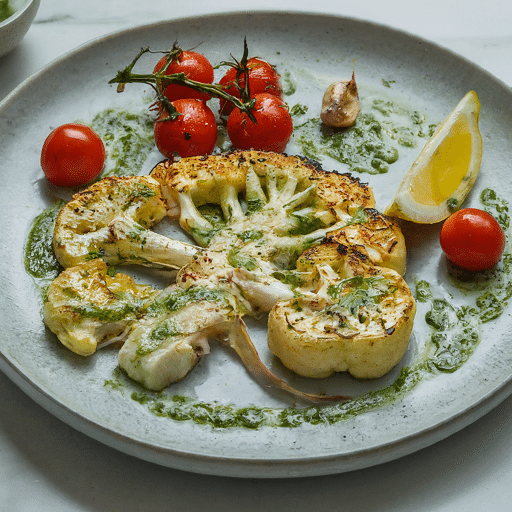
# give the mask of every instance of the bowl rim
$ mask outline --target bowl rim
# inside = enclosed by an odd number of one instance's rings
[[[15,10],[13,14],[1,22],[0,23],[0,29],[15,21],[23,15],[29,8],[32,4],[37,3],[41,0],[26,0],[23,4],[19,9]]]

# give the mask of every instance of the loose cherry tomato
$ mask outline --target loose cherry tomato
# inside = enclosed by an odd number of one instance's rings
[[[196,156],[210,154],[214,149],[217,138],[217,128],[215,116],[209,107],[203,102],[197,99],[182,99],[171,102],[180,114],[176,120],[165,120],[169,115],[164,111],[154,125],[154,135],[156,144],[160,152],[168,158],[173,158],[176,154],[182,157]]]
[[[105,160],[105,148],[101,139],[90,127],[75,123],[70,123],[58,127],[49,134],[44,143],[41,154],[41,166],[45,175],[50,182],[58,186],[69,187],[75,187],[89,183],[101,173]]]
[[[480,271],[493,267],[500,259],[505,247],[505,235],[502,229],[493,216],[484,211],[473,208],[466,208],[456,212],[445,221],[441,230],[440,237],[441,246],[447,258],[456,265],[464,269],[472,271]]]
[[[280,98],[282,94],[282,89],[280,81],[280,76],[270,64],[262,60],[255,58],[250,58],[247,63],[249,79],[249,88],[251,97],[257,94],[266,92]],[[235,97],[240,98],[240,93],[235,84],[236,80],[236,69],[231,67],[224,75],[219,82],[219,84],[226,87],[225,91]],[[220,99],[220,115],[229,115],[234,107],[233,103]],[[243,88],[245,84],[245,75],[242,73],[239,80],[239,85]]]
[[[212,65],[204,55],[194,51],[188,51],[182,50],[175,60],[168,67],[166,74],[184,73],[186,77],[192,80],[204,83],[211,84],[214,78],[214,70]],[[165,94],[169,101],[174,101],[178,99],[191,98],[195,98],[204,101],[210,100],[210,95],[206,93],[200,92],[186,86],[177,84],[171,84],[166,87]],[[153,72],[156,73],[166,64],[167,57],[165,55],[156,65]]]
[[[283,152],[293,132],[293,123],[286,105],[283,100],[268,93],[261,93],[254,96],[256,101],[252,112],[256,119],[256,123],[250,120],[249,116],[237,108],[229,115],[227,126],[228,134],[234,147],[242,150],[249,149],[264,151]]]

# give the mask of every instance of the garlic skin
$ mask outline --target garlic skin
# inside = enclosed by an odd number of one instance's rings
[[[323,123],[330,127],[341,128],[348,127],[353,125],[360,111],[359,100],[356,82],[354,73],[352,73],[352,77],[350,81],[339,81],[330,85],[325,92],[323,97],[320,117]]]

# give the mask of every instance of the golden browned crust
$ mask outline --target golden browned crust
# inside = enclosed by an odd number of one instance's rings
[[[343,174],[333,171],[325,171],[319,165],[299,156],[289,156],[285,154],[250,150],[251,151],[235,151],[224,154],[185,158],[175,162],[167,160],[158,164],[152,171],[150,175],[162,185],[171,211],[179,206],[179,194],[187,193],[197,206],[209,202],[220,203],[218,182],[227,182],[240,192],[245,190],[247,172],[251,169],[262,178],[270,172],[275,173],[278,180],[280,176],[293,176],[298,179],[297,191],[304,190],[313,184],[317,185],[317,197],[328,208],[339,205],[343,208],[374,207],[375,203],[373,193],[369,186],[347,173]]]
[[[88,260],[94,254],[101,255],[102,247],[112,239],[109,227],[110,223],[118,216],[123,215],[132,219],[145,228],[150,227],[162,219],[166,213],[166,206],[162,197],[160,185],[157,181],[148,176],[135,176],[131,177],[106,177],[73,196],[72,200],[63,207],[56,218],[53,239],[53,249],[60,264],[66,268]]]
[[[304,271],[311,269],[315,264],[328,264],[337,269],[348,256],[347,247],[352,247],[352,252],[356,251],[361,258],[376,266],[390,268],[403,275],[406,269],[406,248],[404,236],[396,220],[389,218],[372,208],[366,208],[364,212],[364,220],[330,232],[320,244],[304,252],[300,257],[297,263],[298,269]]]

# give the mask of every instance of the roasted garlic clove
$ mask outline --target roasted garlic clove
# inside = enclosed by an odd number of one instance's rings
[[[348,127],[354,124],[360,109],[358,93],[354,73],[352,73],[352,77],[350,81],[339,81],[332,84],[328,87],[323,96],[322,105],[320,116],[323,123],[329,126],[339,128]]]

